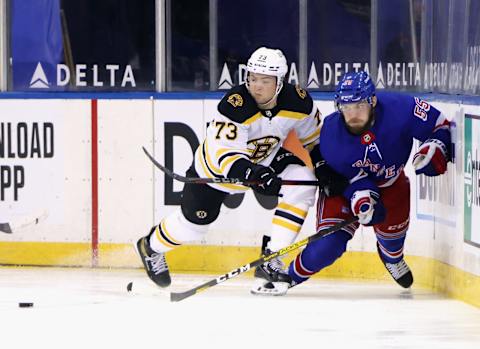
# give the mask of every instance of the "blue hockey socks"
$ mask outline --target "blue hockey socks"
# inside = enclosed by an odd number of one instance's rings
[[[347,243],[352,237],[350,234],[343,230],[341,230],[308,244],[304,250],[290,263],[288,271],[290,276],[296,284],[306,281],[312,275],[335,262],[346,250]]]

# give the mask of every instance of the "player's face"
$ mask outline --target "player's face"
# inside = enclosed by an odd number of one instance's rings
[[[348,103],[339,105],[339,109],[342,113],[344,117],[346,123],[349,129],[353,133],[360,133],[366,130],[371,120],[372,106],[365,100],[355,103]]]
[[[248,76],[249,90],[251,94],[257,103],[258,104],[263,104],[268,102],[272,99],[275,94],[276,88],[276,77],[262,74],[254,73],[249,73]]]

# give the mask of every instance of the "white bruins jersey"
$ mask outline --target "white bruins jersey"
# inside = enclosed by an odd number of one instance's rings
[[[244,84],[231,89],[218,104],[218,112],[210,122],[207,128],[205,140],[196,151],[194,161],[195,170],[200,177],[215,178],[227,177],[230,169],[234,162],[242,158],[265,166],[269,165],[291,130],[295,130],[300,141],[309,151],[318,143],[321,123],[321,115],[319,111],[308,92],[297,86],[285,83],[277,99],[277,105],[271,110],[260,110]],[[249,188],[244,186],[231,184],[208,184],[217,189],[231,193],[242,192]]]

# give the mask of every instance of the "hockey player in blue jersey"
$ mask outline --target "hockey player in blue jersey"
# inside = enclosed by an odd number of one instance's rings
[[[343,76],[336,89],[335,102],[337,111],[326,117],[321,130],[320,143],[314,161],[317,176],[326,185],[319,197],[317,208],[317,232],[328,228],[355,215],[359,220],[341,230],[309,244],[296,257],[289,266],[288,272],[293,280],[292,286],[306,281],[309,277],[330,265],[344,253],[348,242],[353,236],[360,224],[373,227],[377,240],[377,249],[380,259],[396,282],[404,288],[410,287],[413,282],[413,275],[403,257],[404,243],[409,226],[410,196],[409,181],[403,170],[410,155],[414,138],[422,142],[412,161],[416,174],[436,176],[444,173],[451,158],[451,142],[450,123],[442,113],[423,100],[402,94],[384,92],[376,94],[374,85],[366,72],[349,72]]]

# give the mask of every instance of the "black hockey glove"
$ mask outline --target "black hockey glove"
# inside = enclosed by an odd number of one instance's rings
[[[241,178],[247,180],[258,180],[263,182],[261,184],[251,185],[250,186],[253,190],[263,195],[278,196],[281,188],[281,179],[277,175],[273,168],[255,164],[252,162],[245,159],[239,159],[232,165],[228,174],[228,177],[233,178]]]
[[[346,178],[339,174],[330,167],[323,158],[317,146],[310,154],[312,161],[314,167],[315,175],[319,182],[319,186],[328,197],[342,195],[344,191],[350,183]]]
[[[305,166],[304,162],[294,154],[286,149],[281,147],[276,154],[274,158],[270,164],[270,167],[278,174],[283,172],[288,165],[294,164],[298,165]]]
[[[251,185],[251,188],[258,193],[263,195],[274,196],[278,196],[281,188],[281,178],[278,177],[275,172],[271,167],[267,167],[260,165],[254,165],[254,167],[249,168],[246,172],[245,179],[250,180],[257,180],[262,182],[261,184],[257,184]]]

